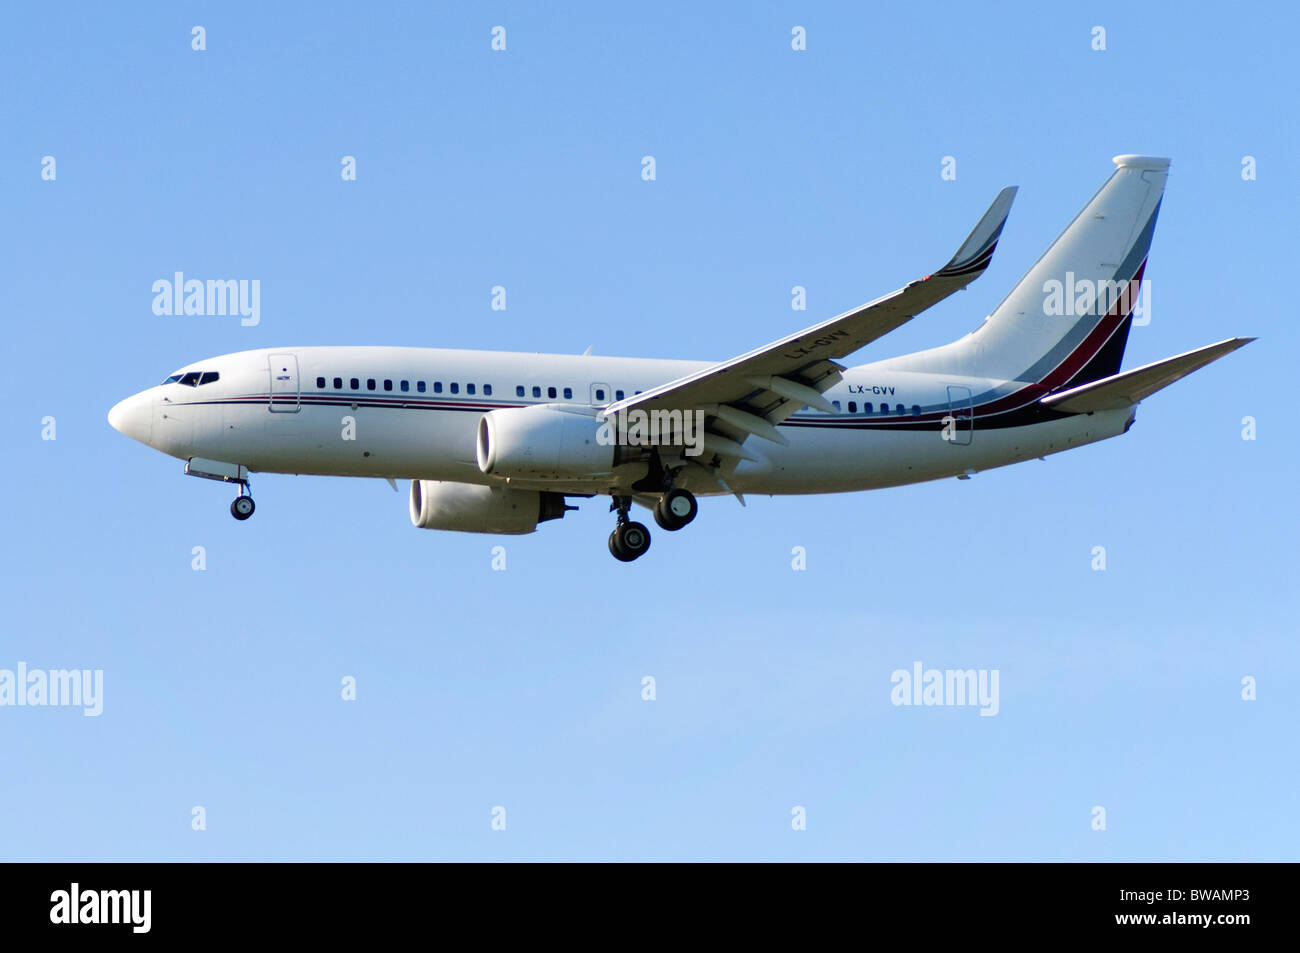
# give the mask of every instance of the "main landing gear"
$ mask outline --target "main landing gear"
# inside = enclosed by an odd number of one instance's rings
[[[251,495],[247,495],[248,483],[244,482],[240,484],[240,493],[231,504],[230,511],[233,517],[239,521],[247,520],[255,512],[255,504]]]
[[[650,545],[650,532],[644,524],[630,520],[628,514],[631,498],[626,496],[615,496],[610,508],[618,513],[616,526],[609,538],[609,548],[612,555],[621,561],[630,562],[638,558],[648,550]],[[680,530],[690,523],[698,513],[698,505],[694,496],[688,491],[678,488],[671,488],[664,492],[654,509],[655,520],[660,527],[669,531]]]
[[[630,520],[628,514],[631,498],[617,495],[610,507],[618,512],[616,527],[609,537],[609,548],[612,555],[621,561],[630,562],[636,559],[648,551],[651,539],[649,531],[643,524]]]

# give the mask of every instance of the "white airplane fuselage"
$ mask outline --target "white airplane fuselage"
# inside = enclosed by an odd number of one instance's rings
[[[644,465],[626,465],[599,479],[512,479],[483,473],[475,456],[478,421],[488,410],[544,404],[597,409],[622,394],[631,395],[710,366],[707,362],[390,347],[295,347],[240,352],[194,363],[176,373],[217,373],[218,380],[193,386],[175,382],[150,388],[114,407],[111,419],[125,433],[172,456],[238,462],[253,472],[453,481],[590,494],[627,488],[645,473]],[[851,368],[824,396],[840,408],[836,415],[805,408],[778,425],[789,445],[751,439],[745,446],[757,460],[741,460],[727,479],[727,488],[738,493],[793,494],[858,491],[952,477],[1039,457],[1123,433],[1133,420],[1133,408],[994,426],[968,416],[971,401],[989,393],[1020,393],[1022,404],[1031,405],[1038,395],[1026,383],[893,370],[883,361]],[[706,471],[686,467],[676,484],[701,496],[727,492]],[[954,418],[947,431],[917,424],[947,410]]]
[[[249,472],[409,479],[411,523],[422,529],[521,535],[564,515],[571,497],[609,495],[617,515],[608,546],[615,559],[633,561],[649,550],[649,529],[628,515],[633,503],[648,507],[660,528],[675,533],[697,518],[696,496],[760,494],[783,495],[860,491],[954,477],[1037,458],[1125,433],[1143,399],[1253,340],[1234,337],[1127,371],[1121,370],[1169,168],[1166,158],[1126,154],[1090,201],[975,331],[939,347],[853,367],[840,362],[968,285],[988,269],[1017,190],[1003,188],[947,264],[890,294],[730,359],[715,362],[387,347],[289,347],[245,351],[198,362],[112,408],[108,419],[119,431],[187,462],[186,473],[240,485],[230,513],[240,521],[253,515]]]

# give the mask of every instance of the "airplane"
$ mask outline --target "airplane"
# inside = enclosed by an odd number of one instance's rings
[[[396,347],[277,347],[223,355],[190,364],[112,407],[107,420],[121,433],[186,462],[185,473],[238,486],[230,513],[240,521],[254,514],[250,473],[352,476],[410,480],[410,520],[419,528],[494,534],[526,534],[576,508],[569,500],[608,495],[615,518],[608,549],[626,563],[647,553],[651,532],[630,515],[632,503],[646,507],[663,530],[679,531],[696,518],[700,496],[842,493],[957,477],[1053,454],[1128,432],[1140,401],[1255,338],[1232,338],[1124,372],[1120,367],[1169,170],[1168,158],[1121,154],[1102,187],[978,328],[948,345],[852,367],[840,361],[973,282],[988,268],[1018,189],[1004,188],[945,266],[884,297],[721,363],[695,361]]]

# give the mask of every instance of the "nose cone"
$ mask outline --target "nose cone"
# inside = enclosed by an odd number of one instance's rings
[[[149,444],[152,434],[152,401],[145,392],[128,398],[118,403],[109,410],[108,421],[112,427],[122,433],[142,443]]]

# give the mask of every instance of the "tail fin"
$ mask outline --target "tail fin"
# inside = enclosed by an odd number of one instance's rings
[[[1119,370],[1167,176],[1169,159],[1124,154],[1115,158],[1116,171],[975,333],[952,344],[899,359],[899,368],[1040,383],[1049,390],[1076,386],[1115,374]]]

